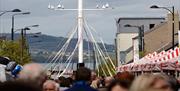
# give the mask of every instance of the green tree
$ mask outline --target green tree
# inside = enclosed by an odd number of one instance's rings
[[[139,57],[141,58],[145,56],[146,50],[142,51],[139,51]]]
[[[97,74],[100,76],[112,76],[116,74],[116,68],[112,65],[115,65],[116,61],[114,60],[112,60],[113,64],[109,61],[111,60],[105,60],[107,61],[102,64],[99,64],[98,67],[98,69],[96,69]]]
[[[26,43],[24,38],[22,42],[22,39],[20,39],[16,41],[2,40],[0,42],[0,56],[4,57],[8,57],[12,60],[18,63],[19,64],[23,65],[23,64],[31,62],[31,57],[29,53],[28,52],[27,44]]]

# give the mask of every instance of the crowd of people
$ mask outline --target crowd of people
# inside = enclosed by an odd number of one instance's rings
[[[128,72],[121,72],[117,73],[114,77],[103,77],[105,76],[98,77],[95,72],[94,72],[87,68],[83,67],[78,68],[73,74],[73,75],[67,78],[63,77],[64,76],[57,78],[59,79],[53,79],[46,75],[46,72],[41,65],[33,63],[28,64],[24,65],[22,71],[20,71],[17,77],[17,78],[9,80],[10,81],[1,82],[0,85],[0,91],[178,91],[180,87],[179,84],[180,84],[178,80],[174,77],[161,73],[141,74],[143,75],[135,76]]]

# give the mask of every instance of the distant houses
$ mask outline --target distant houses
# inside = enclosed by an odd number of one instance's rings
[[[116,20],[117,30],[115,39],[116,51],[116,57],[118,64],[119,65],[126,64],[133,61],[137,59],[141,56],[139,52],[139,36],[138,28],[134,27],[125,27],[126,24],[137,26],[144,26],[143,43],[144,50],[143,53],[145,55],[149,53],[151,53],[155,51],[158,52],[172,47],[172,17],[169,13],[167,18],[159,17],[121,17],[117,19]],[[175,23],[174,21],[175,27],[175,34],[178,32],[179,28],[179,15],[177,14],[175,14]],[[175,42],[176,44],[178,40],[178,36],[176,34],[175,38]]]
[[[119,66],[120,64],[124,64],[128,63],[128,62],[133,60],[133,41],[132,39],[137,36],[138,36],[138,30],[139,32],[138,28],[134,27],[125,27],[125,25],[129,25],[138,26],[144,25],[144,31],[147,31],[159,24],[163,23],[165,20],[165,18],[159,17],[121,17],[117,19],[116,20],[117,29],[115,41],[116,49],[116,53]]]

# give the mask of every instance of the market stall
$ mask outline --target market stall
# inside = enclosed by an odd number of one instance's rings
[[[125,71],[134,72],[153,72],[157,71],[155,72],[171,71],[180,72],[180,65],[179,61],[180,57],[180,48],[177,47],[173,50],[171,49],[167,51],[163,51],[159,53],[155,52],[147,55],[142,58],[139,60],[135,61],[132,63],[131,63],[118,67],[118,71],[121,72]]]

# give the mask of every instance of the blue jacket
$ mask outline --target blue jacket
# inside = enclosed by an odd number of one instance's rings
[[[97,90],[92,88],[84,81],[77,81],[79,82],[75,82],[73,86],[70,88],[64,91],[97,91]]]

